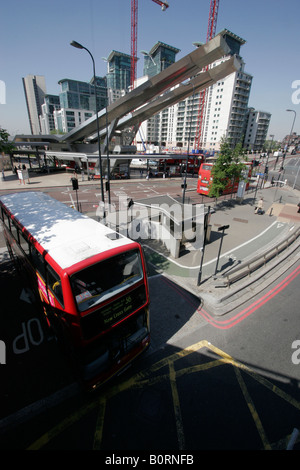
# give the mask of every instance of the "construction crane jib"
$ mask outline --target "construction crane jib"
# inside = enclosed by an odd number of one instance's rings
[[[131,88],[134,88],[135,81],[137,77],[137,38],[138,16],[138,0],[131,0]],[[155,3],[161,6],[163,12],[169,7],[168,1],[152,0]]]
[[[162,7],[162,11],[165,11],[169,6],[168,2],[167,1],[153,0],[152,1],[158,4]]]

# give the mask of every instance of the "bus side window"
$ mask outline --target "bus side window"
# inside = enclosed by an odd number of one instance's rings
[[[4,212],[4,220],[3,218],[5,226],[10,230],[11,228],[10,223],[10,221],[11,223],[10,218],[7,213]]]
[[[37,251],[35,247],[32,246],[31,251],[31,256],[32,262],[34,266],[39,273],[42,277],[44,280],[45,278],[45,268],[44,259],[42,255]]]
[[[24,236],[20,230],[19,233],[19,240],[20,246],[27,256],[28,255],[30,254],[30,246],[28,241]]]
[[[16,241],[19,243],[18,229],[16,225],[15,226],[14,222],[11,222],[11,232]]]
[[[47,282],[48,286],[54,295],[61,304],[63,307],[64,303],[63,300],[63,296],[60,277],[58,275],[51,267],[51,266],[47,264],[46,266],[47,276]]]

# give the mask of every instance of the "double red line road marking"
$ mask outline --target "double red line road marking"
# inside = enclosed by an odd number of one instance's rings
[[[239,312],[231,318],[223,320],[218,320],[207,312],[201,307],[197,309],[197,312],[212,326],[219,329],[227,329],[231,328],[239,323],[252,314],[270,300],[278,294],[294,280],[300,273],[300,265],[296,268],[280,282],[273,288],[261,297]],[[163,278],[166,283],[167,283],[180,293],[189,303],[192,303],[191,299],[187,296],[183,290],[176,287],[167,279]]]

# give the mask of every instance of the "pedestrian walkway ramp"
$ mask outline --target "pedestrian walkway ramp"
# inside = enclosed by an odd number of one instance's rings
[[[226,55],[231,51],[227,43],[228,31],[223,31],[217,35],[210,41],[196,49],[158,74],[152,77],[98,113],[98,120],[95,115],[71,131],[63,137],[64,142],[70,143],[85,139],[94,139],[97,135],[97,124],[100,131],[105,133],[107,128],[112,126],[114,131],[119,127],[123,128],[138,124],[164,108],[181,100],[202,88],[206,88],[218,80],[237,70],[238,65],[234,58],[206,71],[202,72],[208,65]],[[179,89],[168,94],[168,90],[173,89],[179,85]],[[120,120],[128,116],[125,123]],[[152,101],[158,97],[158,101]]]

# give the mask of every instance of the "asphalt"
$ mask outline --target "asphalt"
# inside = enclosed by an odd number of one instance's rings
[[[203,307],[215,315],[223,315],[230,312],[239,304],[257,294],[299,259],[300,236],[298,236],[292,245],[283,250],[280,254],[250,275],[246,276],[227,287],[221,284],[222,275],[226,274],[270,249],[279,245],[300,227],[300,216],[297,205],[300,200],[300,191],[285,185],[272,186],[268,181],[263,187],[260,180],[257,184],[254,180],[251,190],[240,201],[227,195],[227,199],[216,201],[212,199],[210,204],[212,211],[207,240],[203,252],[196,243],[187,243],[180,252],[179,258],[174,259],[161,243],[152,240],[142,241],[148,263],[150,274],[162,273],[201,299]],[[11,172],[6,172],[5,180],[0,179],[0,190],[40,189],[70,185],[71,173],[47,174],[38,175],[21,184]],[[264,200],[264,215],[255,214],[255,206],[262,196]],[[84,186],[99,186],[99,181],[87,180],[85,175]],[[224,225],[229,226],[224,232],[217,230]]]

